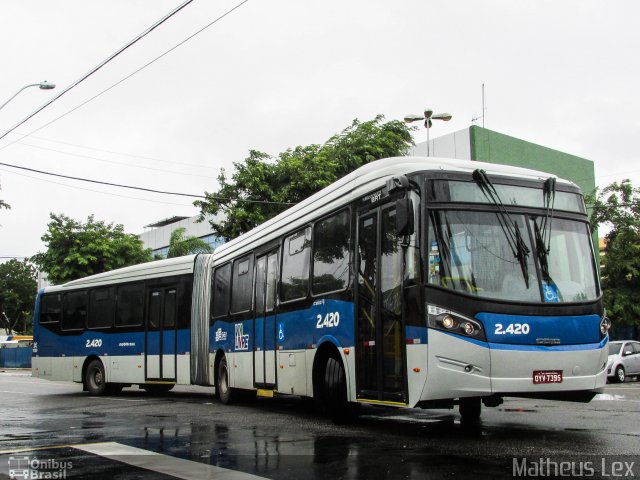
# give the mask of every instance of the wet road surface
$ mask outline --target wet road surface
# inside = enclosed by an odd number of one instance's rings
[[[335,425],[325,417],[308,410],[307,405],[294,396],[258,400],[226,407],[213,398],[213,389],[180,386],[165,396],[151,396],[133,387],[116,396],[90,397],[76,384],[50,382],[32,377],[25,371],[0,371],[0,479],[37,470],[42,478],[52,478],[120,478],[125,479],[187,478],[248,479],[258,477],[276,479],[316,478],[347,479],[452,478],[512,478],[523,473],[550,478],[543,470],[526,470],[534,460],[575,463],[573,472],[592,478],[640,477],[640,381],[610,386],[588,405],[535,400],[508,399],[499,408],[483,408],[482,423],[470,427],[461,424],[456,410],[390,410],[368,407],[362,409],[362,415],[350,425]],[[593,476],[583,469],[585,465],[596,465]]]

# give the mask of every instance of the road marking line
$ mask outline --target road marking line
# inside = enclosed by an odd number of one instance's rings
[[[45,380],[37,381],[14,381],[0,380],[0,384],[18,384],[41,385],[45,385],[66,388],[73,387],[77,387],[79,384],[74,383],[60,384]]]
[[[25,392],[11,391],[1,390],[0,393],[23,394],[21,395],[43,395],[45,394],[29,392]]]
[[[220,480],[257,480],[266,478],[242,472],[161,454],[150,451],[113,442],[73,446],[73,448],[133,466],[187,480],[215,479]]]
[[[25,453],[35,451],[42,451],[59,449],[70,448],[74,448],[78,445],[48,445],[50,446],[34,447],[27,447],[19,449],[9,450],[0,450],[0,455],[7,455]],[[102,442],[95,442],[98,443],[104,443]],[[83,444],[86,445],[91,445],[89,444]]]
[[[128,399],[118,398],[108,397],[94,396],[90,396],[86,398],[88,398],[96,400],[110,400],[115,401],[136,402],[145,402],[148,400],[142,399]]]

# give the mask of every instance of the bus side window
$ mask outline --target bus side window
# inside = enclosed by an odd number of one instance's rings
[[[231,313],[238,313],[247,312],[252,309],[253,279],[254,268],[253,267],[253,253],[240,259],[234,261],[233,272],[233,279],[231,297]]]
[[[177,310],[178,320],[178,328],[189,328],[191,323],[191,313],[192,291],[193,281],[189,278],[182,278],[179,290],[178,291],[178,306]]]
[[[113,326],[115,314],[115,295],[114,288],[110,287],[105,288],[92,289],[89,294],[89,309],[88,328],[93,329],[109,328]]]
[[[57,323],[61,320],[62,308],[62,294],[50,294],[41,296],[40,307],[40,311],[39,324],[50,324]]]
[[[118,287],[116,305],[116,326],[122,327],[131,326],[141,326],[143,323],[144,301],[144,283],[136,283],[134,284],[122,285]]]
[[[76,291],[64,294],[63,303],[62,330],[82,330],[86,327],[87,309],[87,291]]]
[[[283,251],[281,285],[280,294],[283,302],[291,301],[306,298],[308,294],[310,262],[311,228],[307,226],[305,229],[297,232],[290,236],[285,238]]]
[[[313,242],[313,279],[312,290],[315,295],[342,290],[348,286],[350,271],[349,255],[350,239],[350,218],[348,210],[344,210],[332,216],[318,222],[314,225]]]
[[[213,319],[227,316],[229,311],[230,284],[231,270],[231,263],[227,263],[221,267],[216,268],[213,277],[211,318]]]

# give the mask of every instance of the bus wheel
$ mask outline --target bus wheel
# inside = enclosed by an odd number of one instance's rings
[[[175,384],[146,384],[141,387],[148,393],[154,395],[158,395],[167,393],[174,388]]]
[[[324,398],[329,415],[334,422],[339,424],[348,422],[355,415],[355,411],[351,408],[347,398],[345,372],[341,361],[333,357],[328,357],[326,365],[324,379]]]
[[[481,399],[478,397],[471,397],[469,398],[461,398],[459,402],[459,411],[461,416],[462,421],[466,423],[473,422],[478,422],[480,418],[481,414]]]
[[[85,374],[85,381],[87,389],[90,395],[96,396],[105,394],[107,391],[107,386],[104,366],[100,360],[94,359],[96,360],[91,361],[87,367]]]
[[[229,373],[228,364],[225,355],[220,360],[218,367],[218,372],[216,386],[216,390],[218,393],[220,399],[223,404],[229,404],[234,402],[236,396],[234,390],[229,385]]]

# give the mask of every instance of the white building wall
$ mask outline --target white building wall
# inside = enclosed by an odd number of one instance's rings
[[[171,233],[178,228],[186,228],[185,235],[200,238],[215,235],[209,223],[210,219],[218,218],[213,216],[205,218],[203,222],[197,222],[199,216],[194,216],[189,218],[167,225],[161,227],[153,228],[138,235],[146,248],[150,248],[154,251],[168,247],[170,239]]]
[[[471,160],[471,148],[470,129],[468,128],[456,132],[432,139],[430,139],[429,155],[434,157],[449,158],[465,160]],[[414,156],[427,156],[427,141],[416,144],[409,153]]]

